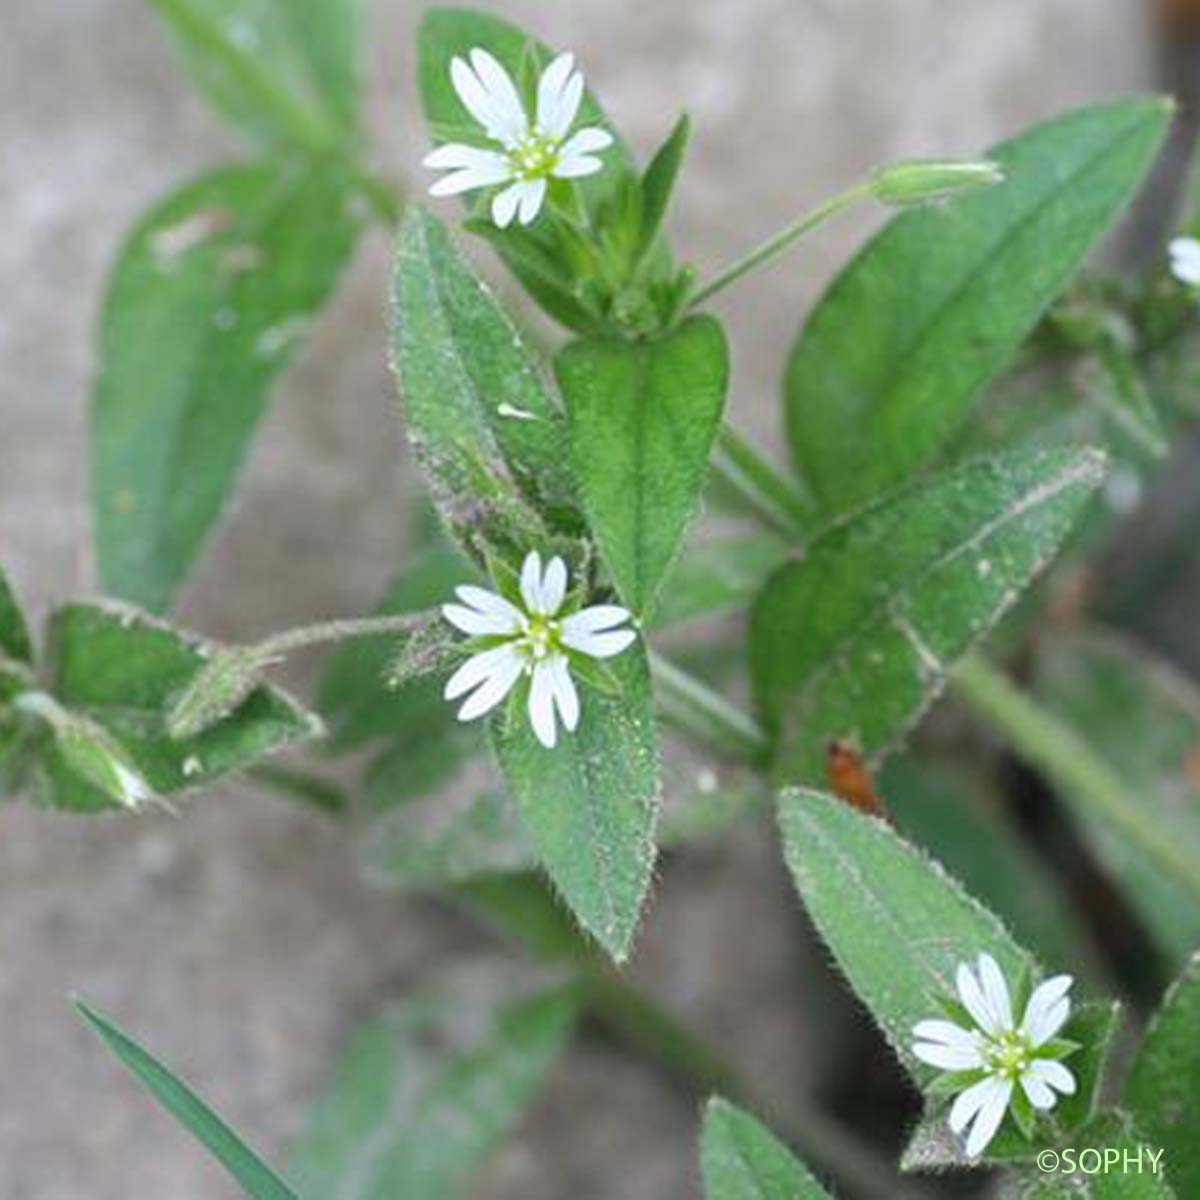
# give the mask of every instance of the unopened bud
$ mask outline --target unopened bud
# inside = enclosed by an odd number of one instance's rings
[[[1005,176],[999,164],[991,161],[913,160],[884,167],[876,171],[870,182],[871,195],[883,203],[897,207],[909,207],[942,200],[984,187],[1003,182]]]
[[[166,724],[168,735],[177,741],[195,737],[234,712],[259,683],[260,673],[271,661],[270,655],[257,647],[223,647],[216,651],[178,698],[167,715]]]

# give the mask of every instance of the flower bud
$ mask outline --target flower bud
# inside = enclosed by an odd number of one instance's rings
[[[1002,182],[1005,177],[1001,167],[993,161],[913,160],[880,168],[874,173],[869,186],[872,195],[881,202],[896,207],[909,207],[937,201]]]
[[[258,685],[260,673],[270,660],[259,647],[224,647],[216,651],[177,699],[166,718],[167,734],[174,740],[184,740],[198,735],[232,713]]]

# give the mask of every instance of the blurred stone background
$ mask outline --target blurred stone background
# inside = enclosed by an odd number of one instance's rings
[[[82,992],[162,1053],[270,1154],[280,1154],[349,1028],[374,1007],[481,940],[463,920],[431,902],[398,902],[357,882],[341,830],[279,799],[234,785],[189,802],[180,817],[70,820],[16,806],[0,809],[0,1195],[7,1200],[121,1200],[140,1195],[209,1200],[236,1195],[224,1176],[109,1060],[69,1013],[67,994]],[[644,154],[686,107],[697,128],[672,230],[679,251],[707,270],[882,160],[928,153],[971,152],[1059,108],[1155,83],[1148,5],[1118,0],[612,0],[517,0],[493,7],[556,44],[573,47],[619,125]],[[8,0],[0,47],[0,559],[32,612],[91,588],[84,440],[95,321],[106,270],[125,230],[148,204],[198,170],[246,153],[189,87],[154,16],[140,0]],[[411,481],[385,365],[386,240],[369,237],[260,430],[239,497],[180,604],[181,621],[214,636],[249,638],[290,623],[368,609],[403,559]],[[753,834],[693,853],[667,870],[634,969],[783,1100],[802,1091],[836,1053],[844,1003],[820,970],[766,836]],[[528,1200],[623,1196],[669,1200],[695,1195],[695,1108],[633,1059],[589,1041],[565,1061],[522,1133],[491,1165],[479,1195]],[[735,349],[734,415],[777,451],[777,372],[802,312],[875,218],[855,213],[724,302]],[[417,186],[422,143],[412,82],[412,33],[421,5],[370,0],[371,114],[380,166]],[[318,666],[310,659],[290,679],[304,689]]]

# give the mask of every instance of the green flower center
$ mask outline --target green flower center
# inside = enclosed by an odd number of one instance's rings
[[[515,174],[522,180],[534,180],[548,176],[558,162],[561,140],[546,135],[534,129],[513,148],[509,151],[509,162]]]
[[[985,1053],[990,1068],[994,1072],[1015,1080],[1028,1068],[1034,1056],[1032,1047],[1025,1036],[1019,1031],[1010,1031],[991,1041]]]
[[[528,618],[528,623],[520,643],[520,649],[532,663],[542,661],[555,653],[562,653],[561,634],[561,625],[559,621],[543,615],[533,615]]]

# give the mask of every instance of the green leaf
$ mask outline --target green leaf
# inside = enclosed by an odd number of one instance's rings
[[[174,699],[204,664],[200,645],[169,626],[134,609],[114,604],[71,604],[53,613],[48,632],[53,692],[58,701],[101,725],[123,747],[157,796],[202,786],[221,775],[247,766],[284,747],[319,735],[320,721],[275,687],[258,686],[234,712],[194,738],[177,741],[167,735],[164,721]],[[112,807],[115,802],[73,774],[56,751],[47,762],[52,788],[51,802],[61,808],[83,810]]]
[[[988,153],[1003,169],[1007,182],[961,198],[946,207],[909,211],[894,219],[847,267],[814,310],[793,350],[785,378],[791,450],[825,509],[840,512],[894,484],[934,458],[965,420],[976,394],[1001,370],[1097,241],[1125,206],[1153,160],[1171,114],[1168,100],[1135,98],[1085,108],[1040,126]]]
[[[311,1197],[355,1196],[358,1200],[449,1200],[462,1195],[482,1162],[517,1123],[567,1041],[577,1014],[572,992],[559,987],[516,1002],[494,996],[498,988],[487,974],[461,972],[356,1034],[337,1069],[331,1088],[316,1106],[306,1132],[290,1160],[302,1194]]]
[[[32,645],[24,617],[8,582],[5,572],[0,567],[0,657],[6,657],[17,662],[31,664],[33,659]]]
[[[97,1033],[114,1056],[126,1066],[170,1114],[192,1133],[229,1172],[251,1200],[298,1200],[296,1193],[269,1167],[184,1083],[124,1033],[85,1002],[77,999],[73,1003],[77,1012]]]
[[[587,689],[581,693],[582,713],[578,728],[550,751],[537,742],[525,712],[525,689],[515,689],[508,710],[492,724],[496,750],[508,784],[540,860],[577,920],[619,962],[627,957],[643,900],[649,886],[655,854],[654,834],[659,802],[658,754],[649,673],[644,652],[639,643],[609,661],[623,686],[620,700]]]
[[[704,1180],[706,1200],[827,1200],[828,1194],[782,1143],[747,1113],[720,1098],[714,1098],[707,1104],[701,1143],[701,1167]]]
[[[923,846],[961,881],[965,887],[1003,919],[1017,937],[1047,961],[1095,976],[1098,970],[1085,932],[1058,882],[1022,838],[986,779],[977,773],[906,754],[891,760],[879,783],[879,790],[904,837]]]
[[[566,465],[565,428],[560,411],[553,405],[515,329],[488,290],[459,255],[443,225],[425,210],[414,206],[402,226],[397,245],[394,284],[393,362],[406,411],[410,436],[443,517],[451,531],[479,559],[489,524],[521,510],[521,495],[559,527],[579,528],[571,510],[573,485]],[[529,512],[529,531],[535,534],[539,526]]]
[[[935,1072],[911,1055],[912,1027],[920,1020],[939,1015],[943,1001],[956,997],[955,974],[959,962],[974,962],[981,951],[993,955],[1010,984],[1034,967],[1029,954],[1014,941],[996,917],[968,895],[937,864],[903,840],[883,821],[863,815],[842,801],[810,790],[789,790],[779,800],[785,856],[807,912],[853,988],[872,1013],[901,1060],[917,1078],[927,1083]]]
[[[1200,1142],[1195,1135],[1200,1123],[1200,1025],[1200,953],[1193,954],[1180,978],[1174,983],[1144,1037],[1122,1096],[1140,1131],[1152,1147],[1163,1147],[1165,1171],[1181,1197],[1200,1195]]]
[[[1056,636],[1040,656],[1036,692],[1044,707],[1078,735],[1109,768],[1115,786],[1110,791],[1127,816],[1120,824],[1079,790],[1067,786],[1061,790],[1087,839],[1118,881],[1162,948],[1180,962],[1200,944],[1200,893],[1183,878],[1185,861],[1192,866],[1185,872],[1200,880],[1200,781],[1196,779],[1194,757],[1200,744],[1200,690],[1163,660],[1116,633],[1093,630]],[[1127,825],[1154,831],[1157,839],[1169,843],[1182,868],[1164,871],[1161,859],[1128,833]]]
[[[691,129],[690,119],[686,113],[681,115],[667,138],[649,163],[643,175],[641,187],[642,211],[638,253],[640,257],[652,248],[660,234],[690,137]]]
[[[361,92],[361,0],[150,0],[170,30],[196,82],[217,110],[255,139],[268,143],[289,142],[311,149],[356,136]]]
[[[1104,459],[1094,451],[1073,449],[1015,454],[974,462],[903,489],[832,525],[806,547],[803,558],[780,567],[756,601],[751,619],[750,654],[755,691],[764,724],[779,737],[778,774],[789,782],[818,783],[823,779],[826,744],[835,738],[855,740],[873,769],[896,746],[945,686],[947,668],[993,625],[1055,552],[1103,476]]]
[[[111,275],[101,317],[98,376],[91,408],[92,499],[99,572],[104,591],[156,611],[167,607],[228,500],[252,434],[266,406],[270,385],[285,367],[309,320],[323,305],[355,241],[357,223],[347,208],[351,194],[343,174],[328,163],[312,163],[284,168],[271,164],[224,169],[182,188],[153,210],[129,238]]]
[[[1099,1149],[1101,1156],[1098,1164],[1094,1155],[1088,1155],[1080,1168],[1088,1178],[1091,1200],[1172,1200],[1177,1196],[1181,1198],[1195,1194],[1182,1186],[1172,1173],[1174,1162],[1170,1149],[1159,1145],[1139,1127],[1135,1128],[1127,1115],[1114,1109],[1098,1115],[1079,1135],[1079,1147]]]
[[[569,413],[571,459],[591,526],[624,602],[637,614],[647,613],[697,511],[712,445],[720,421],[728,384],[728,349],[722,327],[712,318],[696,316],[660,339],[638,343],[576,341],[556,359],[556,371]]]

